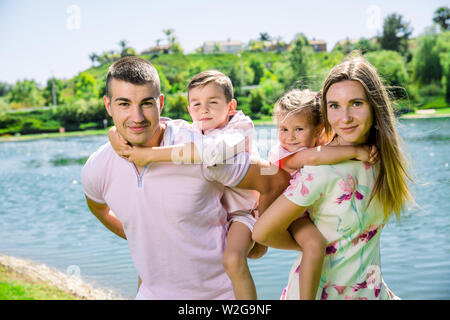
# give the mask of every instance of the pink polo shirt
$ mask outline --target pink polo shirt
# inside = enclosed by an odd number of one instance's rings
[[[181,165],[165,162],[149,164],[138,174],[133,164],[119,157],[108,142],[90,156],[82,171],[82,183],[85,194],[95,202],[107,204],[122,223],[135,267],[143,282],[138,294],[140,298],[155,299],[234,299],[231,282],[226,274],[222,264],[222,259],[227,231],[227,213],[221,204],[221,199],[225,186],[233,187],[239,184],[245,175],[250,164],[250,157],[248,153],[238,153],[233,163],[208,167],[201,165]],[[161,146],[184,143],[179,127],[168,121]]]

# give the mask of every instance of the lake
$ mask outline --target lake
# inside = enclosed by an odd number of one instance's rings
[[[137,274],[132,262],[126,241],[116,236],[108,230],[90,213],[85,201],[81,185],[81,169],[88,156],[108,140],[105,136],[44,139],[32,141],[0,143],[0,253],[33,260],[72,274],[78,275],[95,286],[114,290],[126,298],[134,298],[137,285]],[[403,299],[450,299],[450,209],[449,200],[450,176],[450,118],[401,120],[399,128],[414,167],[414,177],[417,183],[413,188],[418,206],[406,209],[400,224],[393,219],[385,228],[381,238],[382,273],[385,281],[392,291]],[[271,249],[263,258],[249,262],[260,299],[278,299],[286,283],[291,264],[296,256],[295,252]],[[262,156],[266,156],[268,150],[276,141],[275,128],[270,126],[257,126],[258,147]]]

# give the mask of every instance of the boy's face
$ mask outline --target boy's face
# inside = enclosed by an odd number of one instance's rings
[[[105,106],[115,125],[118,131],[130,144],[138,146],[151,146],[158,138],[158,134],[160,131],[160,113],[162,109],[164,96],[159,94],[157,89],[149,84],[137,85],[116,79],[112,79],[110,85],[111,97],[104,96]]]
[[[282,115],[278,122],[278,139],[281,146],[289,152],[293,152],[303,147],[308,147],[306,148],[314,147],[317,141],[318,128],[311,124],[306,114],[294,114],[296,115],[289,116],[284,120]]]
[[[226,102],[226,98],[222,88],[214,83],[209,83],[204,86],[192,88],[189,92],[189,103],[188,110],[193,121],[200,127],[203,132],[213,129],[220,128],[226,125],[230,115],[234,114],[236,107],[236,100],[232,99],[230,102]]]

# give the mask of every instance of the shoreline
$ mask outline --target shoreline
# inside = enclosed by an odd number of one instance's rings
[[[54,268],[49,267],[44,264],[38,264],[33,261],[0,254],[0,266],[6,269],[8,273],[13,273],[20,282],[24,284],[42,284],[51,288],[57,289],[79,300],[125,300],[120,294],[108,289],[95,288],[90,284],[84,281],[81,277],[64,273]]]
[[[57,132],[47,133],[42,133],[25,135],[11,136],[0,136],[0,143],[3,142],[29,141],[34,140],[50,138],[82,137],[83,136],[93,136],[106,135],[109,128],[107,129],[67,132],[61,133]],[[442,118],[450,118],[450,113],[440,114],[416,114],[408,114],[402,115],[397,118],[402,119],[419,119]],[[274,121],[257,120],[253,120],[255,127],[260,126],[275,125]]]

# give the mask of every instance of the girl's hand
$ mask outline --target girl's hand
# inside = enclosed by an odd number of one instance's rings
[[[368,162],[373,165],[374,164],[379,160],[378,150],[377,149],[375,145],[371,145],[371,149],[369,157],[369,161]]]
[[[378,153],[377,148],[373,145],[361,145],[357,146],[357,155],[356,159],[365,162],[367,162],[373,165],[374,164],[378,161]]]
[[[111,145],[118,155],[124,158],[126,158],[120,153],[123,151],[128,151],[132,148],[128,143],[120,134],[117,130],[115,126],[114,126],[109,129],[108,133],[108,137],[110,141]]]

